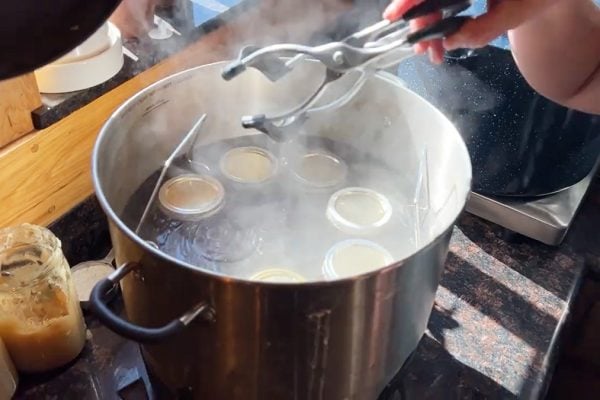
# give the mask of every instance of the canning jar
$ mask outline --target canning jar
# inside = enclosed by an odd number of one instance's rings
[[[0,334],[18,370],[25,372],[37,372],[49,370],[63,365],[74,359],[81,351],[85,343],[85,326],[81,310],[71,277],[69,266],[62,252],[60,241],[47,228],[26,224],[17,227],[0,229]]]

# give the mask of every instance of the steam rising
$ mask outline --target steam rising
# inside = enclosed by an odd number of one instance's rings
[[[431,116],[422,105],[406,103],[392,88],[393,84],[383,79],[372,79],[350,103],[332,112],[315,113],[295,136],[283,143],[277,143],[264,134],[240,128],[240,116],[249,114],[282,112],[294,106],[314,90],[324,71],[322,66],[306,61],[278,83],[271,82],[252,69],[230,82],[220,80],[220,67],[208,67],[198,72],[177,77],[166,87],[138,99],[137,112],[128,112],[117,122],[122,135],[112,134],[113,145],[120,150],[108,162],[115,171],[124,160],[138,161],[128,165],[127,177],[116,183],[108,196],[129,224],[136,225],[135,216],[145,207],[161,164],[182,139],[200,114],[207,113],[207,119],[189,159],[183,156],[167,173],[167,178],[190,172],[212,175],[225,186],[225,205],[220,212],[198,223],[181,223],[161,215],[157,203],[153,207],[155,212],[140,234],[141,238],[156,242],[163,251],[190,264],[223,274],[246,279],[267,268],[282,268],[294,271],[310,281],[323,279],[322,265],[326,252],[337,243],[354,237],[335,228],[326,218],[327,204],[331,195],[340,188],[354,186],[369,188],[385,195],[394,208],[390,221],[375,233],[366,238],[384,247],[398,260],[406,258],[452,222],[454,208],[462,208],[460,196],[467,188],[454,188],[456,199],[438,221],[431,221],[431,226],[420,226],[416,210],[443,209],[451,191],[445,181],[447,173],[430,174],[426,158],[427,145],[418,135],[436,137],[432,132],[422,133],[426,126],[441,130],[446,129],[442,122],[429,120]],[[226,41],[218,42],[207,35],[206,40],[215,45],[199,54],[199,60],[230,58],[245,45],[322,40],[328,36],[313,36],[314,32],[336,15],[339,1],[307,2],[270,0],[233,22]],[[258,146],[275,155],[278,162],[275,177],[261,184],[234,182],[223,175],[219,167],[226,151],[243,146]],[[302,157],[315,151],[324,151],[343,161],[348,168],[345,180],[339,187],[316,190],[295,178],[294,168]],[[439,186],[440,191],[430,198],[420,193],[418,183],[424,181],[428,188]],[[359,26],[372,23],[375,13],[366,13],[357,21]],[[355,77],[349,76],[343,85],[350,85]],[[420,113],[411,114],[412,107]],[[448,146],[457,146],[450,140]]]

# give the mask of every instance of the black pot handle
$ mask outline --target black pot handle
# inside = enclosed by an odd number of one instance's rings
[[[136,263],[126,263],[106,278],[97,283],[93,289],[90,298],[90,308],[97,318],[110,329],[116,333],[128,339],[143,343],[150,343],[162,340],[181,331],[194,320],[198,317],[211,322],[215,320],[215,313],[211,306],[204,302],[199,304],[179,318],[161,327],[155,328],[149,328],[138,326],[121,318],[112,311],[103,300],[108,292],[124,278],[129,273],[140,266]]]

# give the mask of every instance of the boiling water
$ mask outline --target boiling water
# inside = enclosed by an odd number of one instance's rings
[[[367,239],[385,249],[396,260],[407,257],[416,250],[415,233],[415,208],[412,202],[412,184],[401,171],[394,171],[377,158],[371,157],[346,144],[315,137],[305,137],[302,145],[292,143],[276,144],[263,135],[253,135],[195,148],[194,152],[208,168],[208,173],[221,182],[225,190],[224,207],[217,213],[198,222],[177,221],[163,214],[158,204],[153,204],[151,213],[138,232],[142,238],[153,242],[164,252],[189,264],[225,275],[248,279],[269,268],[289,270],[309,281],[329,279],[325,272],[324,264],[329,250],[337,244],[349,239]],[[386,224],[367,234],[346,233],[335,227],[327,217],[327,207],[332,195],[345,187],[361,187],[375,190],[386,198],[392,206],[392,216]],[[274,176],[264,182],[247,184],[230,179],[223,173],[223,156],[233,148],[253,146],[269,150],[279,165]],[[312,150],[323,151],[344,162],[347,169],[344,180],[334,187],[312,187],[305,181],[299,179],[295,166],[306,168],[304,156]],[[122,219],[131,227],[136,227],[161,171],[157,171],[140,186],[128,203]],[[381,216],[380,205],[362,197],[353,204],[348,197],[340,208],[346,217],[367,223]],[[189,160],[178,159],[166,179],[191,170]],[[369,270],[374,269],[373,262],[383,263],[383,258],[365,261]],[[261,164],[261,177],[270,174],[262,168],[268,167]],[[353,265],[351,270],[360,273],[360,266]],[[313,166],[309,175],[318,175]]]
[[[276,167],[273,161],[259,149],[245,147],[243,148],[236,148],[227,152],[224,156],[221,162],[221,169],[224,174],[233,179],[241,182],[254,183],[260,183],[270,178],[275,172]]]

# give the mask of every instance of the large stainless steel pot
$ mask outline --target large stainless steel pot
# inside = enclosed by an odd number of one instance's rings
[[[93,154],[93,177],[97,196],[110,221],[110,232],[120,268],[114,276],[95,287],[92,306],[99,318],[118,333],[143,343],[143,354],[150,371],[175,397],[184,393],[196,399],[361,399],[375,399],[414,349],[426,328],[447,251],[453,224],[464,207],[470,189],[471,167],[465,144],[452,124],[433,106],[403,87],[397,78],[383,72],[372,76],[352,101],[336,111],[312,115],[305,129],[310,134],[346,142],[403,171],[392,184],[416,188],[412,210],[418,215],[414,237],[394,237],[399,247],[411,241],[413,248],[394,264],[353,278],[295,284],[262,283],[226,276],[190,265],[152,247],[134,233],[135,226],[126,223],[125,206],[134,192],[161,164],[202,112],[209,115],[200,142],[209,143],[255,133],[240,128],[241,115],[284,110],[308,94],[320,78],[318,64],[307,62],[275,85],[253,70],[228,83],[219,78],[222,64],[203,66],[167,78],[142,91],[119,108],[102,129]],[[120,280],[129,323],[112,313],[102,302],[101,293]]]

